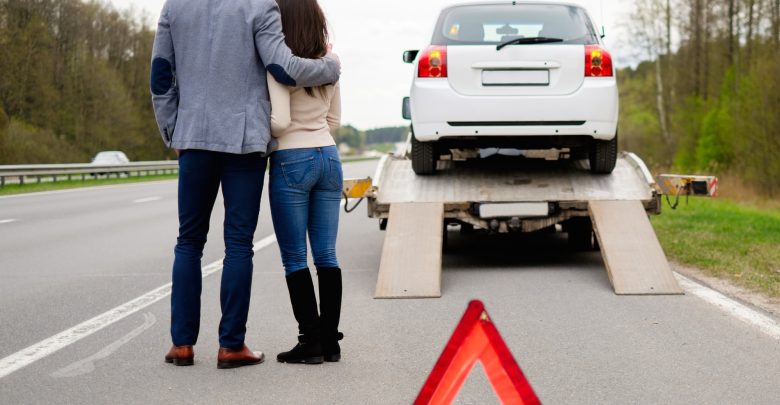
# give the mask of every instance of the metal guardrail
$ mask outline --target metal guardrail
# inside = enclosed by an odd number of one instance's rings
[[[4,187],[8,178],[18,178],[20,184],[24,184],[27,178],[34,178],[40,183],[42,178],[49,177],[55,182],[60,178],[71,180],[76,177],[86,180],[88,176],[109,175],[114,174],[118,175],[134,173],[138,175],[145,174],[160,174],[175,173],[178,169],[178,161],[152,161],[148,162],[134,162],[123,164],[106,165],[92,164],[55,164],[33,165],[14,165],[0,166],[0,187]]]
[[[31,165],[0,165],[0,187],[4,187],[9,179],[18,179],[19,184],[25,184],[26,179],[33,178],[36,182],[40,183],[44,177],[51,178],[54,183],[61,178],[71,180],[75,177],[84,180],[101,175],[109,175],[114,174],[118,176],[122,174],[162,174],[175,173],[179,170],[178,160],[164,161],[133,162],[124,164],[107,165],[85,164],[53,164]],[[359,157],[345,157],[342,162],[359,161],[371,158],[357,156]]]

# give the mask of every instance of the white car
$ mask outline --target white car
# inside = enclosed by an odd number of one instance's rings
[[[118,151],[104,151],[98,153],[92,160],[90,164],[98,166],[109,166],[126,164],[130,162],[129,158],[128,158],[124,152]],[[95,172],[90,175],[95,176],[108,174],[108,172]],[[129,176],[129,171],[124,174]]]
[[[404,118],[412,120],[412,167],[418,175],[435,174],[437,161],[455,149],[473,149],[494,147],[520,149],[569,149],[573,156],[588,156],[592,173],[612,173],[617,157],[618,90],[612,59],[586,10],[579,5],[559,2],[504,1],[491,3],[469,3],[445,8],[438,19],[430,46],[422,51],[406,51],[403,60],[416,66],[410,97],[404,102]]]
[[[92,159],[91,164],[96,165],[110,165],[125,164],[130,162],[130,161],[124,152],[118,151],[104,151],[100,152]]]

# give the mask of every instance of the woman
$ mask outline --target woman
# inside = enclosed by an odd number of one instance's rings
[[[295,318],[299,329],[298,343],[292,350],[277,355],[279,362],[315,364],[340,361],[339,341],[344,337],[338,330],[340,316],[342,288],[341,273],[335,252],[343,177],[338,151],[331,133],[340,126],[340,92],[338,83],[315,88],[291,88],[280,85],[269,75],[268,79],[272,108],[272,133],[279,145],[271,156],[270,183],[269,190],[273,221],[286,274],[286,280]],[[278,0],[286,42],[296,56],[315,58],[323,57],[329,50],[326,18],[316,0]],[[319,314],[311,275],[307,266],[307,232],[318,277],[320,303]]]

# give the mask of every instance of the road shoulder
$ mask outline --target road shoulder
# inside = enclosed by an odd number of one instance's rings
[[[715,277],[708,275],[703,271],[697,268],[670,261],[673,270],[710,288],[726,296],[758,309],[765,313],[776,320],[780,322],[780,299],[769,297],[768,295],[756,292],[732,283],[726,279]]]

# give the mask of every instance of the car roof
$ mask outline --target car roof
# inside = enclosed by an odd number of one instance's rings
[[[448,9],[456,7],[465,6],[488,5],[499,5],[522,4],[530,4],[553,5],[558,5],[571,6],[586,9],[586,7],[581,4],[566,1],[546,0],[519,0],[515,1],[509,0],[502,1],[489,0],[485,1],[473,1],[456,3],[444,7],[444,9]]]

